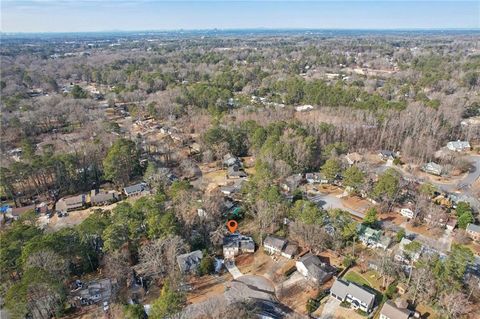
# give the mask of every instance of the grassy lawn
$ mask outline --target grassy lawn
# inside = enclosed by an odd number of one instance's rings
[[[376,295],[376,302],[380,302],[383,298],[383,294],[378,290],[377,285],[374,284],[370,282],[368,278],[364,275],[362,275],[357,272],[353,270],[351,270],[342,278],[344,279],[357,284],[361,286],[365,286],[371,289],[369,289],[369,290]],[[376,283],[376,281],[372,280],[372,282]]]
[[[372,286],[368,280],[363,277],[363,276],[358,273],[354,271],[350,271],[342,278],[344,279],[358,284],[361,286],[367,286],[372,287]]]

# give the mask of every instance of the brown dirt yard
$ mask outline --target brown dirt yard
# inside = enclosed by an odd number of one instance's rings
[[[210,275],[211,276],[194,277],[188,282],[192,287],[192,291],[187,294],[187,303],[199,303],[204,301],[214,296],[223,294],[225,290],[225,283],[231,280],[231,276],[228,272],[220,276],[216,276]]]

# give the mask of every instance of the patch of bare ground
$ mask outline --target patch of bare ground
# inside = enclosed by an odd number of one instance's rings
[[[192,291],[187,294],[187,303],[189,304],[202,302],[211,298],[211,297],[223,294],[225,290],[224,284],[229,280],[229,275],[230,274],[226,273],[220,276],[215,276],[211,275],[199,277],[192,277],[189,283],[192,287]]]
[[[356,196],[347,196],[343,198],[342,199],[342,204],[346,207],[353,210],[358,212],[362,212],[373,206],[373,204],[366,200],[360,197]]]
[[[303,282],[300,283],[286,288],[282,291],[282,295],[279,299],[282,303],[286,305],[296,312],[302,314],[307,315],[306,308],[307,301],[311,298],[315,298],[318,293],[318,288],[315,288]]]

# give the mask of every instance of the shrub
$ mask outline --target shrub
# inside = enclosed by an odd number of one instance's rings
[[[214,263],[214,258],[208,255],[205,255],[200,262],[199,269],[200,275],[204,275],[209,274],[213,272],[215,268]]]

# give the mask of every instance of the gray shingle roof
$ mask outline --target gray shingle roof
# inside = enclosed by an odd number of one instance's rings
[[[275,236],[270,235],[266,237],[264,241],[264,246],[268,246],[278,250],[281,251],[286,244],[287,242],[286,240]]]
[[[466,229],[470,231],[480,233],[480,225],[476,225],[471,223],[469,224],[468,224]]]
[[[94,203],[99,203],[113,201],[116,199],[114,193],[100,193],[91,197],[91,202]]]
[[[331,266],[321,262],[318,257],[310,253],[308,253],[298,260],[303,264],[308,271],[308,275],[323,283],[332,277],[336,270]]]
[[[388,301],[387,300],[382,308],[381,313],[385,316],[390,319],[408,319],[410,314],[410,311],[406,309],[401,309],[397,308],[393,302],[389,300]]]
[[[195,251],[177,256],[177,262],[181,271],[184,272],[188,272],[196,269],[198,266],[200,262],[203,257],[203,255],[202,251],[198,250]]]
[[[344,281],[340,279],[337,279],[334,283],[331,289],[331,293],[334,294],[342,299],[343,299],[346,297],[349,285],[349,283]]]
[[[375,295],[364,288],[352,282],[349,283],[348,290],[347,290],[350,295],[364,302],[368,305],[369,305],[374,301],[375,297]]]
[[[127,195],[130,194],[141,192],[146,189],[146,185],[144,183],[140,183],[138,184],[137,184],[125,187],[124,190],[124,191]]]
[[[375,294],[356,284],[352,282],[345,281],[338,278],[334,283],[330,292],[343,299],[345,298],[347,294],[352,296],[360,300],[368,305],[372,305],[375,299]]]

